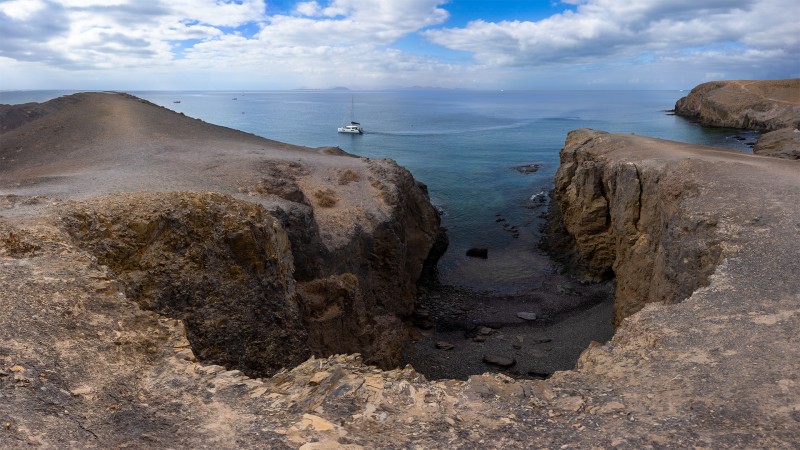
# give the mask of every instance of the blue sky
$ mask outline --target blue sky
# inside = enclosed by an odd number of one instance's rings
[[[492,89],[684,89],[712,79],[800,78],[800,3],[795,0],[571,0],[556,1],[488,0],[149,0],[0,0],[0,89],[283,89],[346,86],[357,90],[420,86]]]

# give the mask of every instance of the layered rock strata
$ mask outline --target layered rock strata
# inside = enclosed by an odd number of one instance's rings
[[[20,215],[46,216],[69,232],[76,244],[91,252],[123,282],[128,296],[145,308],[185,321],[194,352],[205,361],[238,368],[252,375],[266,375],[311,355],[361,352],[367,362],[388,368],[399,364],[407,335],[405,322],[413,310],[416,283],[439,230],[439,218],[426,193],[407,171],[391,161],[355,158],[336,148],[311,149],[288,145],[192,119],[131,96],[99,93],[70,95],[41,105],[4,106],[1,112],[9,121],[0,141],[0,189],[8,194],[45,196],[60,203],[57,212],[41,204],[20,210]]]
[[[695,290],[704,285],[719,263],[722,249],[716,230],[720,218],[708,213],[690,212],[684,205],[698,197],[701,190],[700,181],[689,175],[697,163],[682,161],[678,164],[665,164],[658,153],[648,158],[648,139],[635,136],[615,135],[589,130],[578,130],[570,133],[561,152],[561,163],[556,175],[554,197],[559,207],[563,223],[568,233],[574,237],[577,249],[591,278],[600,279],[612,271],[616,279],[615,320],[617,324],[650,302],[675,303],[689,297]],[[633,157],[621,160],[615,157],[622,153]]]
[[[797,160],[800,153],[799,139],[795,133],[800,127],[800,79],[786,79],[784,80],[751,80],[717,81],[700,84],[691,91],[689,95],[678,100],[675,106],[675,113],[698,121],[702,125],[756,130],[767,133],[760,139],[754,149],[754,153]]]

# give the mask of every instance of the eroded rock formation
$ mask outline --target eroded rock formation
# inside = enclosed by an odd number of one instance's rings
[[[800,127],[800,79],[787,79],[785,80],[754,80],[716,81],[700,84],[691,91],[689,95],[677,100],[674,113],[698,120],[703,125],[711,126],[771,131],[787,127]]]
[[[250,377],[238,370],[197,360],[190,325],[141,307],[136,273],[149,273],[153,284],[189,288],[152,264],[162,258],[167,267],[202,285],[203,281],[192,273],[200,261],[234,270],[218,283],[237,283],[245,294],[260,273],[279,271],[299,243],[280,227],[309,220],[318,225],[308,242],[325,246],[319,261],[296,286],[314,306],[312,341],[326,346],[321,327],[368,326],[367,295],[356,272],[325,274],[327,254],[360,247],[348,243],[392,217],[383,205],[403,204],[362,159],[318,157],[321,151],[291,149],[223,129],[178,120],[172,130],[189,129],[218,145],[183,154],[179,139],[145,135],[138,150],[114,153],[114,141],[97,137],[69,151],[72,165],[31,141],[0,141],[0,156],[12,163],[0,168],[0,420],[0,447],[161,448],[532,448],[592,447],[603,448],[794,448],[800,437],[800,341],[799,225],[800,179],[797,162],[586,129],[569,134],[558,186],[567,221],[596,275],[612,268],[620,284],[652,301],[622,320],[612,341],[587,348],[574,371],[558,372],[547,380],[515,380],[499,374],[430,383],[409,367],[384,372],[353,354],[310,360],[266,378]],[[252,169],[254,162],[267,160],[271,158],[306,168],[293,182],[306,200],[296,201],[257,190],[264,173]],[[112,178],[118,191],[125,186],[161,186],[160,193],[107,195]],[[116,99],[95,117],[126,118],[134,124],[145,117],[115,110]],[[231,215],[221,228],[205,226],[215,212]],[[179,219],[173,234],[155,233],[157,224]],[[290,280],[279,276],[270,292],[291,291]],[[355,208],[365,198],[379,199],[370,210]],[[115,158],[145,172],[120,170]],[[107,160],[91,149],[94,144],[113,154]],[[268,257],[264,267],[253,265],[253,254]],[[365,270],[383,267],[379,252]],[[400,242],[414,239],[388,225]],[[30,127],[53,114],[18,128],[33,137]],[[182,193],[164,194],[179,179]],[[229,193],[203,194],[209,184]],[[66,127],[60,129],[61,144],[71,141]],[[404,270],[417,265],[404,261],[391,267]],[[351,317],[339,315],[346,310],[365,312]],[[45,152],[42,158],[19,147]],[[128,272],[112,268],[115,264],[133,268]],[[237,168],[235,181],[223,176]],[[355,188],[366,179],[370,190]],[[631,310],[642,306],[631,296]],[[139,162],[156,158],[162,165]]]
[[[786,79],[784,80],[771,80],[717,81],[700,84],[691,91],[689,95],[678,100],[675,106],[675,113],[693,119],[706,126],[738,128],[767,132],[757,143],[753,153],[789,159],[798,159],[800,152],[800,140],[795,132],[800,126],[800,79]]]
[[[696,178],[688,175],[692,169],[690,161],[667,166],[658,158],[645,158],[645,152],[635,152],[645,139],[634,136],[611,136],[606,133],[592,130],[578,130],[570,133],[561,152],[561,163],[556,176],[554,198],[559,206],[565,228],[575,239],[578,251],[591,277],[599,280],[610,270],[616,275],[615,322],[619,323],[626,317],[636,312],[649,302],[675,303],[689,297],[693,291],[705,284],[719,262],[721,249],[715,229],[718,224],[718,218],[705,214],[692,213],[683,206],[699,196],[701,189]],[[626,152],[634,152],[635,160],[626,158],[620,160],[616,155]]]
[[[194,193],[120,194],[67,205],[60,216],[65,229],[79,245],[95,255],[99,263],[109,268],[125,286],[126,296],[145,309],[183,321],[195,355],[204,361],[238,369],[252,375],[271,375],[282,368],[300,363],[310,355],[293,278],[293,261],[288,238],[280,225],[261,206],[224,195],[207,192]]]
[[[439,219],[425,192],[407,171],[392,161],[355,158],[335,148],[309,149],[287,145],[192,119],[125,94],[75,94],[40,105],[5,106],[3,115],[14,118],[0,144],[0,189],[22,195],[33,193],[72,202],[58,210],[57,219],[81,246],[96,255],[125,285],[128,295],[144,307],[185,321],[194,350],[201,359],[241,369],[252,375],[266,375],[306,358],[311,350],[319,356],[350,352],[363,353],[366,362],[388,368],[399,364],[407,333],[405,322],[412,312],[416,284],[439,229]],[[32,218],[47,212],[37,207],[27,209]],[[352,301],[341,302],[343,285]]]
[[[763,134],[758,140],[753,150],[755,154],[795,160],[800,159],[800,130],[796,128],[788,127]]]

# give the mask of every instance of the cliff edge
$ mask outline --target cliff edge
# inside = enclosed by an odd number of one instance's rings
[[[790,159],[800,159],[800,131],[796,131],[800,126],[800,79],[786,79],[782,80],[743,80],[707,82],[697,86],[686,96],[676,102],[675,113],[697,121],[702,125],[709,126],[748,129],[765,132],[754,148],[754,153]]]
[[[181,281],[159,277],[174,271],[229,267],[233,273],[225,282],[245,292],[260,281],[259,274],[273,273],[270,293],[292,291],[291,280],[280,275],[294,246],[289,229],[281,233],[281,220],[261,220],[270,209],[229,194],[172,193],[151,208],[158,193],[121,193],[93,200],[69,200],[29,195],[0,196],[0,365],[0,448],[29,446],[99,448],[118,447],[359,449],[364,448],[743,448],[795,448],[800,436],[800,282],[798,268],[800,217],[800,163],[628,135],[579,130],[570,133],[562,153],[557,195],[567,223],[595,273],[614,270],[620,289],[619,326],[612,341],[586,349],[574,371],[558,372],[547,380],[515,380],[500,374],[473,376],[466,380],[427,381],[410,367],[385,371],[366,364],[355,354],[312,359],[263,379],[198,359],[191,341],[191,320],[170,318],[141,303],[138,293],[163,283],[180,293],[196,285],[213,295],[220,284],[205,284],[201,273]],[[346,294],[356,280],[343,273],[317,282],[342,287],[337,306],[360,298]],[[192,239],[192,232],[224,242],[207,251]],[[159,225],[177,220],[191,224],[164,235]],[[125,278],[150,280],[135,291]],[[39,188],[46,190],[60,181],[46,178]],[[327,243],[326,227],[319,221],[319,239]],[[202,227],[209,217],[223,227]],[[384,200],[393,190],[376,188]],[[251,320],[233,315],[246,328]],[[363,161],[347,158],[357,169]],[[114,264],[136,269],[121,272]],[[275,315],[269,323],[288,320]]]
[[[254,376],[268,375],[311,356],[361,352],[367,362],[388,368],[398,365],[407,336],[406,321],[413,309],[416,284],[439,229],[439,219],[424,190],[405,169],[390,160],[372,160],[353,157],[336,148],[311,149],[284,144],[190,118],[126,94],[82,93],[56,99],[41,105],[4,105],[0,117],[8,120],[0,139],[0,192],[12,198],[36,198],[30,202],[12,202],[3,215],[12,215],[15,221],[36,220],[53,224],[66,232],[75,245],[95,256],[141,307],[185,322],[189,340],[196,355],[206,362],[236,368]]]

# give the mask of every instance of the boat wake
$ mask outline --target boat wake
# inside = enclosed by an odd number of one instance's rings
[[[505,130],[520,129],[544,122],[573,122],[583,120],[579,117],[575,116],[569,116],[567,117],[551,117],[539,118],[535,120],[521,121],[508,124],[489,126],[467,128],[438,130],[429,129],[425,130],[406,130],[392,131],[370,130],[370,134],[376,135],[395,136],[409,136],[413,137],[428,136],[441,136],[488,132]]]
[[[413,130],[391,131],[370,131],[370,134],[392,136],[440,136],[487,132],[500,130],[519,129],[529,125],[533,122],[518,122],[511,124],[501,125],[486,127],[479,127],[459,129],[443,130],[423,130],[417,131]]]

